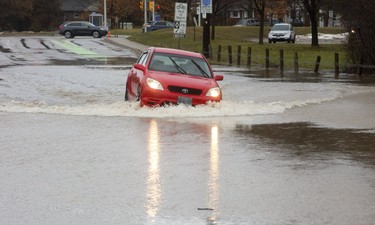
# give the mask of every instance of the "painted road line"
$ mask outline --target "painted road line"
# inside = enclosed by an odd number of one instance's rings
[[[69,51],[78,55],[83,55],[93,57],[100,57],[98,54],[98,53],[92,51],[84,48],[75,44],[68,40],[53,40],[54,43]]]

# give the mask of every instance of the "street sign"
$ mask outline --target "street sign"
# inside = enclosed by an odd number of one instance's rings
[[[181,3],[177,2],[176,4],[175,2],[175,15],[174,24],[174,36],[179,38],[184,37],[186,33],[186,29],[187,23],[186,24],[187,18],[187,3]]]
[[[202,14],[212,13],[212,0],[201,0],[201,10],[200,10]]]
[[[174,21],[186,21],[187,19],[187,3],[176,3],[175,6],[175,16]]]
[[[175,21],[174,28],[174,32],[175,36],[179,36],[187,34],[186,33],[186,21]]]

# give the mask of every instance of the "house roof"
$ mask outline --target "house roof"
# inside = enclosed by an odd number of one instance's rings
[[[61,10],[64,11],[76,11],[80,12],[85,11],[92,12],[99,11],[100,1],[98,0],[61,0]]]

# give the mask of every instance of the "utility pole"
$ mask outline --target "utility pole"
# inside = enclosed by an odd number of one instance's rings
[[[203,55],[207,58],[209,58],[210,48],[209,50],[210,42],[210,20],[209,15],[206,14],[203,18],[204,18],[203,23],[203,38],[202,51]]]
[[[144,32],[147,33],[147,0],[144,0]]]
[[[203,55],[207,58],[209,58],[210,54],[210,47],[209,49],[210,43],[210,18],[213,10],[212,9],[212,0],[201,0],[200,9],[200,11],[203,15],[203,32],[202,51]]]
[[[107,22],[107,13],[106,4],[106,0],[104,0],[104,8],[103,6],[104,10],[104,26],[108,31]]]

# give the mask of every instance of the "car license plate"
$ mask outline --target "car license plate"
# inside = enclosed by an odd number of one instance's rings
[[[192,98],[182,97],[184,96],[178,96],[177,103],[178,104],[192,105]]]

